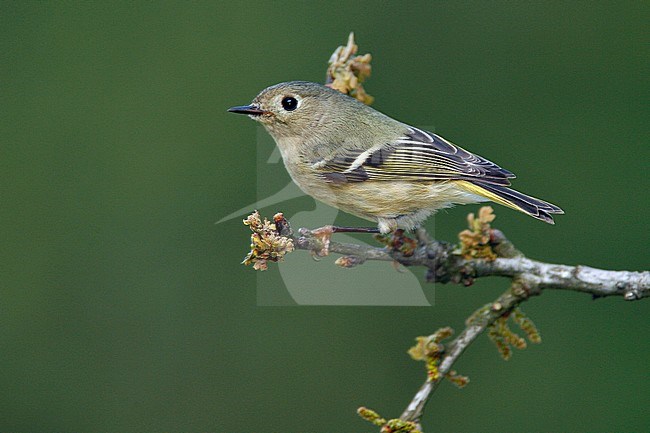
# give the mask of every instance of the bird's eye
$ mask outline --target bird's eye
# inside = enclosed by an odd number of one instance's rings
[[[297,108],[298,104],[298,101],[293,97],[284,97],[281,102],[282,107],[287,111],[293,111]]]

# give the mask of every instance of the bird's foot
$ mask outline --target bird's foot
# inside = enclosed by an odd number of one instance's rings
[[[321,244],[321,250],[312,250],[312,254],[314,258],[326,257],[329,253],[329,248],[332,234],[335,232],[333,225],[328,225],[311,231],[311,235],[319,240]]]
[[[385,245],[392,251],[400,254],[406,257],[412,256],[415,252],[418,245],[417,241],[408,236],[403,229],[398,229],[388,234],[382,235],[376,237],[378,241]]]
[[[329,225],[317,229],[311,230],[311,235],[319,240],[322,246],[319,251],[311,251],[315,258],[328,256],[332,233],[379,233],[379,229],[374,227],[344,227]]]

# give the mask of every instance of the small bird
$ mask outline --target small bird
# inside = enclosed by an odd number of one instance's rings
[[[440,209],[462,204],[493,201],[553,225],[552,214],[563,214],[559,207],[508,188],[514,174],[490,161],[467,151],[436,134],[404,124],[334,89],[313,82],[291,81],[265,88],[249,105],[233,107],[227,111],[246,115],[262,124],[274,139],[281,153],[286,169],[295,183],[307,194],[329,205],[376,223],[381,233],[388,233],[400,228],[410,230],[418,227],[426,218]]]

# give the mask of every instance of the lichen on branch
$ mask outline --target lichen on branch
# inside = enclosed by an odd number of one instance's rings
[[[329,60],[329,66],[327,70],[326,85],[345,94],[349,95],[368,105],[372,104],[374,98],[366,92],[362,83],[371,75],[371,63],[372,57],[369,53],[362,55],[356,55],[358,48],[354,40],[354,33],[350,32],[347,45],[338,47],[331,56]]]
[[[358,415],[367,421],[377,426],[381,427],[380,433],[422,433],[417,423],[410,421],[405,421],[399,418],[395,419],[387,420],[374,411],[365,407],[361,407],[357,409]]]
[[[282,261],[287,253],[294,251],[293,238],[281,234],[281,228],[288,226],[282,213],[277,213],[273,218],[273,223],[266,219],[262,220],[257,210],[243,220],[244,225],[248,226],[252,232],[251,237],[251,249],[244,259],[242,264],[247,265],[253,265],[254,270],[267,270],[269,261],[275,262]]]
[[[421,336],[416,338],[416,345],[410,348],[408,352],[412,359],[419,361],[424,361],[427,369],[427,381],[437,381],[444,377],[459,388],[465,387],[469,382],[469,378],[465,376],[460,375],[454,370],[441,374],[439,366],[445,352],[445,347],[442,341],[449,338],[455,333],[451,327],[444,327],[439,329],[431,335],[427,336]]]
[[[477,218],[473,212],[468,214],[467,219],[469,228],[459,233],[460,248],[459,254],[466,259],[482,258],[488,260],[493,260],[497,258],[497,254],[492,250],[492,230],[490,225],[496,217],[491,206],[485,206],[480,208]]]

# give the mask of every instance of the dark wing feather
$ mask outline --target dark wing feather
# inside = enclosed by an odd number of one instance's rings
[[[409,127],[409,133],[395,141],[371,152],[354,150],[321,164],[318,169],[322,171],[325,179],[333,183],[358,182],[370,180],[382,181],[389,180],[457,180],[480,181],[497,185],[508,186],[514,174],[479,156],[471,153],[435,134]]]

